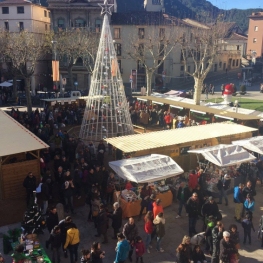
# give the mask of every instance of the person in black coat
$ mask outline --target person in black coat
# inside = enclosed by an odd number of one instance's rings
[[[204,254],[199,245],[196,245],[193,250],[192,255],[192,261],[195,263],[201,262],[202,263],[206,260],[206,258]]]
[[[246,185],[242,190],[243,196],[245,201],[245,198],[246,200],[248,194],[249,194],[253,197],[255,196],[255,192],[252,187],[252,184],[249,180],[246,184]]]
[[[67,216],[67,217],[59,222],[60,232],[61,232],[62,248],[63,248],[66,241],[67,231],[70,227],[72,222],[72,218],[69,216]],[[66,258],[68,257],[67,252],[67,250],[64,250],[64,257]]]
[[[25,187],[26,191],[26,200],[27,206],[29,205],[30,201],[30,200],[33,196],[33,192],[36,191],[36,178],[33,174],[32,172],[29,172],[27,176],[24,180],[23,185]]]
[[[107,230],[108,232],[108,217],[103,204],[100,204],[99,213],[96,219],[97,226],[97,230],[98,234],[94,236],[98,237],[102,235],[103,235],[104,240],[103,240],[102,244],[108,243]]]
[[[188,214],[189,220],[189,235],[190,237],[195,234],[197,233],[195,228],[199,213],[199,204],[198,197],[196,193],[193,193],[192,197],[189,198],[187,202],[187,206],[186,206]]]
[[[50,234],[52,230],[57,224],[58,226],[59,222],[59,221],[56,207],[54,206],[52,206],[49,211],[49,212],[48,216],[46,220],[47,228],[49,232]]]
[[[118,202],[115,202],[113,205],[114,210],[112,214],[108,214],[108,217],[112,219],[112,227],[114,231],[114,235],[112,239],[117,239],[117,233],[121,232],[118,230],[121,228],[122,224],[122,208],[120,207]]]
[[[230,240],[230,234],[228,231],[224,231],[223,234],[223,239],[221,239],[220,244],[220,251],[219,258],[221,263],[229,263],[232,254],[236,254],[238,252],[234,244]]]
[[[44,177],[42,178],[41,193],[41,198],[43,203],[42,208],[42,214],[45,215],[46,215],[48,206],[48,200],[50,199],[49,188],[48,183],[47,185],[46,178]]]
[[[220,247],[220,242],[223,237],[224,228],[222,223],[219,221],[218,221],[216,226],[213,228],[212,233],[213,251],[213,253],[211,259],[211,263],[218,262],[219,253]]]
[[[104,164],[104,156],[106,149],[106,148],[102,140],[101,140],[98,146],[97,161],[100,166],[103,166]]]
[[[52,263],[56,263],[56,258],[57,260],[57,262],[60,263],[60,253],[62,242],[60,228],[59,226],[55,226],[51,233],[48,241],[51,245],[52,253]]]

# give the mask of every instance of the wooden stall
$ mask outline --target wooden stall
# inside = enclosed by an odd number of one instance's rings
[[[0,110],[0,146],[0,198],[3,200],[24,198],[25,194],[25,190],[23,186],[23,182],[28,173],[28,172],[32,172],[39,180],[40,176],[40,150],[50,147],[42,141],[36,136],[16,121],[4,111]]]
[[[146,101],[150,101],[154,104],[158,104],[163,106],[166,111],[170,106],[173,112],[174,110],[176,114],[181,115],[182,113],[197,122],[201,122],[202,120],[206,120],[206,123],[213,123],[224,122],[228,120],[232,121],[239,124],[245,125],[250,127],[257,128],[258,126],[258,121],[262,118],[256,115],[244,114],[234,111],[230,111],[222,109],[218,109],[201,105],[194,105],[192,100],[183,98],[179,101],[173,99],[168,97],[164,97],[162,93],[161,96],[163,97],[152,96],[141,96],[137,97],[137,99]]]
[[[172,157],[186,172],[196,167],[197,163],[196,156],[188,154],[188,150],[221,144],[229,144],[233,141],[252,137],[253,133],[257,133],[257,129],[233,123],[223,122],[225,123],[217,123],[197,126],[147,133],[104,139],[114,147],[122,151],[123,155],[125,156],[133,157],[146,155],[154,153],[157,154],[163,154]]]

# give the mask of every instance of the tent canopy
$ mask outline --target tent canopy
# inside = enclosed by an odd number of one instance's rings
[[[254,137],[241,140],[233,141],[232,144],[241,146],[246,149],[260,154],[263,155],[263,136],[258,136]]]
[[[185,171],[171,158],[168,156],[156,154],[151,154],[151,155],[115,161],[109,162],[109,166],[117,173],[117,175],[124,179],[130,180],[130,181],[138,183],[144,183],[157,181],[161,180],[181,174]]]
[[[245,162],[252,161],[257,158],[251,154],[241,147],[237,145],[226,145],[223,144],[215,146],[209,147],[193,150],[187,151],[190,153],[195,153],[202,154],[204,158],[212,163],[213,163],[220,167],[224,167],[234,165]]]
[[[0,86],[5,87],[9,87],[13,85],[12,83],[5,81],[6,82],[2,82],[0,85]]]

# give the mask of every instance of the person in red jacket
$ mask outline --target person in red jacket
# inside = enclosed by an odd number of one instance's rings
[[[153,204],[153,213],[154,219],[159,213],[163,213],[163,208],[161,203],[161,199],[157,199]]]
[[[145,252],[145,247],[141,237],[139,235],[138,237],[137,235],[135,244],[134,247],[135,245],[136,257],[136,263],[138,263],[138,262],[140,258],[140,262],[143,263],[143,255]]]
[[[194,171],[193,169],[191,174],[189,174],[188,185],[188,187],[192,189],[192,190],[195,189],[198,183],[198,174],[195,173],[195,169]]]
[[[150,246],[151,240],[151,236],[153,232],[154,228],[153,227],[153,215],[152,211],[148,211],[144,218],[145,222],[144,229],[147,235],[146,240],[146,249],[149,254],[150,252],[150,250],[148,250],[152,247]]]

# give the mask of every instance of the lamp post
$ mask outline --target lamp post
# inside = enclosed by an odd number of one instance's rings
[[[54,59],[55,63],[56,63],[57,59],[57,48],[56,50],[57,41],[53,40],[51,42],[54,48]],[[56,95],[57,98],[58,87],[58,83],[57,76],[55,76],[55,82],[54,80],[56,89],[56,91],[55,89]],[[53,67],[57,67],[57,64],[55,64],[55,66]],[[54,74],[54,69],[53,70],[53,76]],[[53,78],[54,79],[54,75]]]

